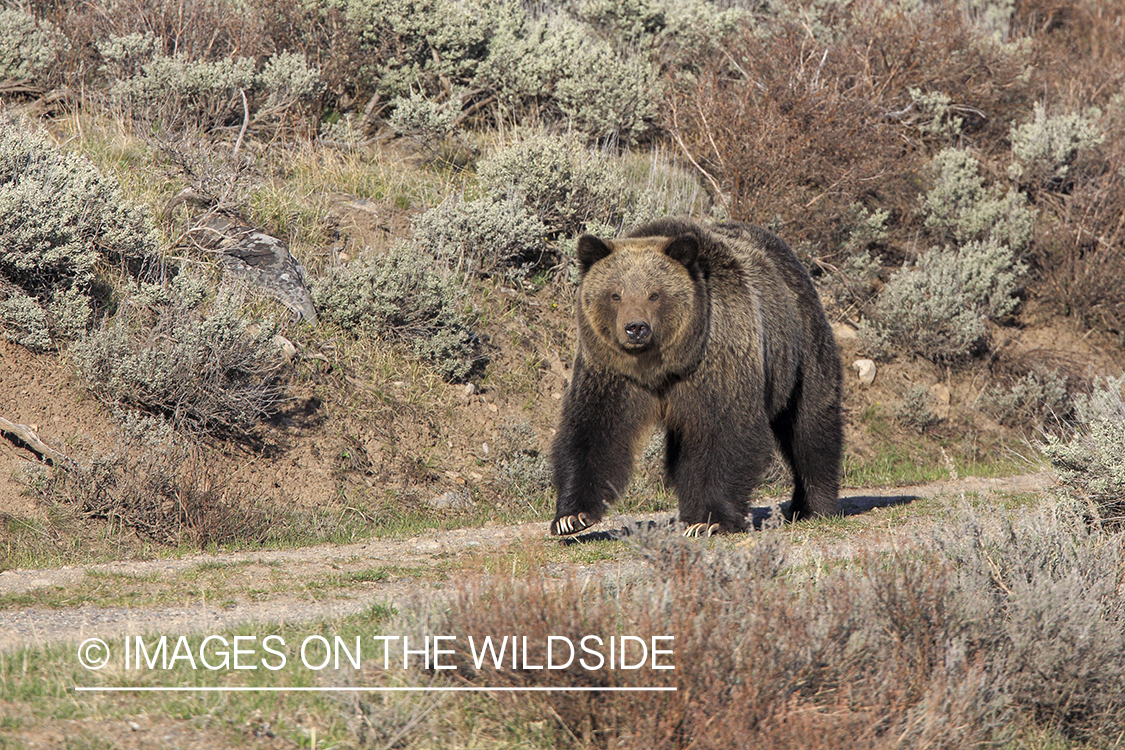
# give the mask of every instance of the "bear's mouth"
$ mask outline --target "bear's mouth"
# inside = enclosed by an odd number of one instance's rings
[[[625,341],[627,342],[620,342],[621,348],[626,352],[632,354],[639,354],[651,348],[652,342],[650,341],[638,343],[631,342]]]

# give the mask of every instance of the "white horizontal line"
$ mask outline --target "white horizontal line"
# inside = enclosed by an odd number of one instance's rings
[[[95,692],[672,692],[677,691],[677,687],[419,687],[266,687],[238,686],[166,687],[150,686],[76,686],[74,691]]]

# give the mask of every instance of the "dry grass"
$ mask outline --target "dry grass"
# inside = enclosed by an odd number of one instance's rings
[[[1125,727],[1125,637],[1121,600],[1110,593],[1125,584],[1120,535],[1089,533],[1079,517],[1063,512],[988,531],[968,517],[954,533],[932,532],[890,554],[863,553],[842,567],[786,563],[783,539],[767,532],[740,544],[708,547],[665,535],[641,541],[649,564],[634,576],[608,581],[494,573],[491,578],[460,584],[437,632],[476,636],[527,635],[531,664],[545,664],[547,636],[583,637],[675,635],[675,670],[586,670],[576,664],[565,670],[496,669],[488,662],[478,671],[468,650],[457,652],[458,675],[476,686],[676,686],[674,693],[550,693],[496,701],[495,714],[510,723],[546,719],[557,726],[557,746],[630,748],[831,747],[849,748],[968,747],[1008,739],[1023,726],[1034,724],[1082,741],[1112,741]]]
[[[247,544],[256,545],[282,537],[290,523],[278,509],[271,509],[248,495],[246,488],[228,482],[215,459],[208,451],[149,419],[133,417],[123,428],[120,444],[109,454],[94,456],[66,468],[58,467],[55,473],[37,486],[38,496],[49,506],[56,503],[72,506],[83,518],[99,519],[158,544],[204,549],[214,545]]]

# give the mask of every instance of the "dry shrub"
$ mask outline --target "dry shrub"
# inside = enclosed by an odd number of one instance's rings
[[[1034,290],[1042,300],[1058,311],[1077,318],[1085,327],[1125,335],[1125,142],[1117,142],[1106,159],[1104,171],[1081,182],[1070,195],[1045,197],[1040,203],[1051,207],[1053,213],[1039,228],[1034,259],[1038,267],[1039,282]]]
[[[473,320],[462,308],[464,289],[445,264],[418,246],[400,242],[388,253],[372,255],[350,265],[333,269],[312,284],[311,293],[323,318],[347,331],[379,340],[399,342],[410,345],[417,356],[433,365],[447,380],[456,381],[468,377],[483,361],[479,354],[479,339],[468,329]]]
[[[279,518],[229,483],[212,457],[207,456],[204,450],[173,430],[167,421],[133,412],[120,414],[121,423],[117,445],[109,452],[58,469],[51,481],[39,487],[40,496],[49,501],[61,500],[77,507],[81,516],[111,521],[161,545],[185,544],[201,548],[214,544],[261,543],[280,534]]]
[[[101,327],[76,341],[67,349],[67,359],[91,393],[108,406],[125,406],[167,417],[177,430],[204,436],[254,440],[258,425],[278,413],[286,401],[285,389],[288,364],[273,338],[277,327],[268,323],[250,323],[238,294],[225,293],[209,304],[199,280],[181,276],[166,285],[143,285],[139,292],[122,301],[116,315]]]
[[[307,57],[309,65],[320,70],[320,77],[325,86],[324,97],[325,103],[336,103],[342,106],[366,103],[354,101],[354,96],[361,85],[356,79],[356,70],[366,61],[366,55],[361,49],[355,26],[346,21],[343,4],[331,2],[315,3],[280,3],[269,0],[252,3],[266,40],[266,47],[258,53],[275,54],[287,51],[300,52]]]
[[[498,706],[505,722],[556,719],[564,746],[629,748],[832,747],[836,748],[969,747],[1004,739],[1011,728],[1034,722],[1082,740],[1114,739],[1125,727],[1125,603],[1111,593],[1125,584],[1121,535],[1089,530],[1076,513],[1043,513],[989,533],[971,516],[959,528],[935,530],[893,554],[861,553],[852,564],[815,568],[785,565],[782,538],[766,531],[733,548],[713,548],[660,533],[642,540],[649,564],[634,576],[600,583],[502,575],[460,585],[437,632],[458,634],[457,674],[472,684],[499,687],[677,687],[675,692],[536,693]],[[530,664],[545,664],[547,636],[637,636],[674,635],[675,670],[587,670],[576,664],[565,670],[496,669],[488,659],[478,672],[463,642],[507,634],[527,637]]]
[[[31,5],[34,16],[57,24],[70,43],[59,55],[59,64],[49,73],[53,85],[74,86],[78,80],[87,84],[87,91],[97,91],[105,84],[104,59],[98,50],[106,41],[151,33],[158,42],[158,53],[194,63],[218,63],[227,58],[251,58],[258,61],[287,52],[304,55],[310,68],[318,69],[324,86],[319,95],[323,103],[353,104],[356,91],[355,71],[364,59],[354,25],[346,20],[342,4],[332,2],[298,3],[275,3],[264,0],[238,3],[227,0],[123,0],[119,2],[88,2],[84,0],[35,1]],[[241,117],[240,102],[233,102],[234,107]]]
[[[133,34],[152,33],[163,42],[165,53],[182,55],[190,60],[218,60],[231,55],[258,56],[264,52],[264,39],[254,13],[235,11],[227,0],[122,0],[118,2],[89,2],[85,0],[36,0],[30,4],[32,15],[55,23],[69,40],[69,48],[60,58],[59,64],[51,74],[53,85],[75,87],[79,83],[101,85],[103,60],[98,52],[97,42]]]
[[[686,77],[670,89],[667,125],[693,158],[730,197],[732,217],[777,226],[796,244],[816,248],[812,253],[831,261],[855,230],[855,204],[890,212],[893,244],[907,244],[921,224],[916,212],[920,172],[929,152],[970,137],[991,154],[1003,150],[1010,114],[1023,102],[1022,61],[1016,52],[984,39],[955,4],[944,3],[910,12],[888,10],[882,3],[868,2],[836,7],[819,36],[798,23],[781,21],[748,33],[729,54],[718,55],[704,64],[698,77]]]
[[[1123,9],[1120,2],[1102,2],[1098,0],[1016,0],[1012,24],[1018,34],[1035,39],[1034,54],[1028,69],[1036,89],[1049,100],[1059,101],[1070,110],[1078,110],[1092,105],[1103,106],[1115,95],[1120,93],[1125,82],[1125,71],[1120,64],[1122,51],[1125,47],[1125,26],[1122,22]]]
[[[700,75],[697,88],[672,97],[669,127],[685,141],[688,153],[718,181],[721,191],[729,195],[731,216],[778,228],[797,249],[831,258],[830,248],[841,246],[849,236],[847,221],[853,205],[869,194],[889,191],[903,167],[902,146],[888,123],[878,121],[878,114],[861,96],[833,87],[822,87],[811,81],[820,58],[791,35],[766,39],[749,38],[737,61],[751,81],[732,79],[725,65],[719,62]]]
[[[868,318],[862,322],[859,331],[860,339],[873,355],[887,359],[900,352],[922,356],[936,363],[963,366],[974,356],[989,349],[989,320],[997,320],[1010,313],[1017,303],[1013,296],[1024,269],[1016,263],[1010,248],[991,240],[984,242],[972,241],[958,248],[926,251],[915,265],[905,266],[892,276],[868,311]]]
[[[570,637],[576,644],[582,636],[674,635],[676,670],[589,671],[579,666],[552,672],[486,668],[475,674],[470,654],[459,654],[460,673],[489,686],[678,687],[674,693],[557,693],[515,708],[516,713],[555,716],[581,746],[629,748],[830,747],[889,747],[909,737],[908,745],[966,746],[984,738],[991,721],[990,691],[981,689],[988,677],[977,664],[963,663],[946,673],[951,640],[960,643],[958,617],[949,595],[949,581],[927,556],[886,567],[875,558],[866,561],[867,574],[836,573],[810,586],[792,586],[783,567],[778,540],[765,537],[747,552],[717,552],[667,537],[650,549],[652,570],[621,588],[566,580],[559,585],[537,577],[526,580],[508,579],[462,586],[453,603],[446,632],[477,636],[511,633],[528,636],[528,644],[545,644],[549,635]],[[543,648],[529,656],[531,663],[545,663]]]
[[[1121,3],[1102,3],[1089,0],[1020,0],[1015,6],[1014,27],[1034,40],[1029,71],[1034,88],[1055,113],[1082,112],[1093,105],[1106,113],[1099,125],[1106,138],[1100,154],[1080,154],[1064,185],[1053,194],[1042,190],[1036,198],[1045,220],[1040,222],[1035,240],[1039,282],[1032,290],[1058,311],[1074,316],[1089,328],[1125,334],[1125,144],[1120,137],[1125,120],[1125,69],[1121,64],[1125,40]]]
[[[164,42],[164,54],[181,55],[190,60],[216,60],[231,56],[257,56],[270,52],[259,21],[259,14],[242,7],[241,13],[235,10],[236,4],[225,0],[116,0],[111,3],[64,0],[60,2],[40,2],[35,15],[50,18],[66,28],[72,40],[88,42],[87,54],[94,53],[93,41],[135,34],[151,33]]]

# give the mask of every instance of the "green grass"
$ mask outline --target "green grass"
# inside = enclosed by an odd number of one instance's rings
[[[0,570],[23,568],[48,568],[66,565],[84,565],[121,559],[124,551],[126,558],[142,560],[176,555],[177,551],[142,541],[137,541],[135,535],[112,523],[83,523],[67,506],[53,506],[48,508],[47,519],[31,519],[6,516],[0,518]]]
[[[311,601],[325,594],[346,595],[352,590],[363,591],[367,584],[403,577],[415,578],[440,576],[441,572],[426,567],[396,566],[345,571],[327,576],[315,572],[299,574],[280,562],[241,561],[228,563],[208,561],[181,571],[137,574],[87,570],[78,581],[70,585],[39,588],[32,591],[0,596],[0,611],[39,607],[57,609],[80,606],[117,607],[196,606],[265,600],[278,597]]]
[[[343,579],[352,583],[360,583],[384,581],[390,579],[390,574],[386,569],[378,568],[369,568],[344,574]]]
[[[841,487],[847,488],[908,486],[951,479],[954,471],[958,477],[1002,477],[1037,471],[1042,467],[1034,457],[1029,458],[1010,451],[1000,451],[998,455],[985,458],[963,455],[956,445],[947,445],[919,438],[908,443],[897,442],[890,440],[878,440],[871,456],[861,457],[845,449]]]
[[[916,453],[912,453],[909,446],[900,446],[884,443],[876,448],[874,456],[865,461],[858,459],[853,455],[846,452],[843,463],[843,487],[853,487],[905,486],[935,481],[949,477],[949,472],[946,468],[927,461],[919,462]]]
[[[382,633],[394,612],[381,604],[349,618],[296,626],[269,624],[184,636],[197,667],[182,657],[166,668],[124,669],[124,643],[120,638],[107,639],[112,660],[101,671],[89,671],[80,666],[74,644],[54,645],[0,654],[0,692],[19,720],[0,722],[0,743],[15,743],[19,734],[34,734],[37,728],[50,728],[63,719],[71,722],[76,737],[95,737],[125,720],[153,721],[165,729],[183,723],[213,738],[213,747],[238,746],[268,723],[270,732],[301,747],[309,747],[310,735],[315,729],[321,748],[350,739],[348,694],[313,692],[162,693],[158,692],[118,693],[78,692],[74,687],[167,687],[236,686],[279,688],[360,685],[379,679],[382,661],[371,637]],[[332,664],[320,671],[307,668],[300,662],[299,645],[311,636],[340,637],[350,648],[358,636],[365,651],[362,670],[354,671],[344,655],[339,671]],[[255,640],[240,641],[254,651],[243,663],[256,669],[208,669],[201,666],[201,648],[205,634],[225,638],[229,649],[235,636],[252,636]],[[283,669],[269,669],[265,664],[280,665],[280,658],[265,651],[261,645],[267,634],[281,637],[284,647],[275,639],[269,645],[287,654]],[[212,640],[204,654],[212,665],[221,666],[221,642]],[[156,654],[159,633],[141,636],[146,650]],[[181,633],[168,633],[166,654],[174,655]],[[318,663],[311,653],[320,643],[311,642],[308,664]]]

